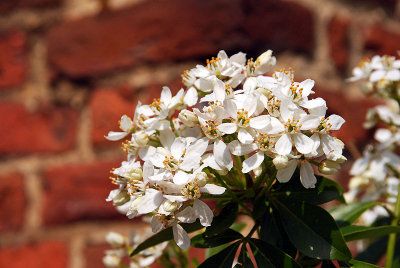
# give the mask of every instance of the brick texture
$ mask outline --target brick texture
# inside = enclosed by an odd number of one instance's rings
[[[234,30],[240,24],[242,17],[238,0],[197,1],[193,0],[163,0],[159,1],[150,1],[122,10],[116,11],[98,16],[60,24],[50,29],[47,36],[49,56],[49,61],[59,72],[75,78],[103,74],[111,70],[124,67],[138,65],[145,62],[162,62],[174,60],[181,60],[215,54],[220,48],[231,49],[238,46],[238,39],[233,34]],[[224,36],[230,36],[230,38],[221,38]]]
[[[85,268],[100,268],[105,267],[101,259],[105,256],[104,252],[113,248],[109,245],[107,244],[103,244],[101,245],[90,245],[84,249],[85,261]]]
[[[44,106],[37,111],[30,113],[21,103],[11,102],[0,102],[0,113],[2,116],[0,119],[0,155],[35,153],[40,153],[61,152],[70,149],[75,145],[76,137],[78,112],[70,108]]]
[[[14,173],[0,176],[0,232],[12,230],[16,230],[21,229],[23,223],[26,204],[26,200],[24,192],[23,178],[20,174]]]
[[[10,11],[18,9],[34,8],[49,7],[55,6],[61,3],[62,0],[3,0],[1,1],[0,2],[0,13],[10,12]]]
[[[44,185],[45,193],[43,215],[44,224],[51,225],[83,220],[118,219],[124,219],[127,217],[118,213],[111,203],[105,201],[108,195],[109,191],[115,188],[108,179],[111,168],[120,166],[120,161],[106,162],[102,161],[94,163],[71,165],[56,167],[46,171],[44,175]]]
[[[9,88],[15,87],[21,85],[25,81],[27,74],[27,60],[26,53],[27,43],[26,36],[23,32],[19,31],[11,31],[7,32],[0,33],[0,91]]]
[[[349,55],[348,49],[349,43],[348,33],[349,27],[349,21],[345,18],[334,16],[328,26],[329,41],[330,49],[330,55],[335,65],[339,70],[343,71],[347,66]]]
[[[44,242],[13,247],[0,249],[0,267],[25,268],[66,268],[68,264],[68,250],[67,246],[63,243],[59,241],[52,241],[48,242]]]
[[[386,28],[382,25],[376,24],[378,25],[373,25],[365,28],[363,32],[365,49],[369,50],[373,53],[379,54],[381,55],[385,54],[392,55],[396,56],[398,51],[400,47],[400,32],[394,32]]]
[[[129,91],[129,87],[120,87],[113,89],[99,89],[93,92],[89,103],[92,119],[92,123],[91,138],[94,145],[106,144],[109,145],[118,145],[119,143],[107,141],[104,137],[110,131],[121,131],[118,125],[118,121],[124,113],[125,114],[132,118],[133,116],[137,101],[132,99],[132,95]]]

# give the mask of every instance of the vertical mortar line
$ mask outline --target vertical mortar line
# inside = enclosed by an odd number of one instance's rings
[[[95,159],[95,154],[93,148],[93,146],[91,140],[91,132],[92,126],[91,121],[92,115],[91,117],[90,109],[86,106],[82,108],[80,115],[78,130],[77,137],[77,147],[80,159],[88,160],[92,160]]]
[[[34,164],[28,164],[22,171],[24,178],[24,186],[25,194],[27,198],[27,205],[25,211],[25,219],[23,229],[28,234],[32,234],[36,233],[38,229],[40,229],[42,223],[41,218],[43,196],[42,181],[40,176],[38,173],[38,165]]]
[[[83,268],[85,267],[85,263],[83,251],[85,243],[85,240],[81,233],[76,236],[74,236],[70,239],[69,244],[69,258],[68,256],[69,262],[69,267],[72,268]]]

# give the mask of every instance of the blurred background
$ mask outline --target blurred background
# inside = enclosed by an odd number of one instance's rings
[[[226,50],[229,55],[242,51],[255,58],[268,49],[273,49],[278,61],[277,69],[292,67],[296,72],[295,79],[299,81],[310,78],[316,81],[315,95],[326,99],[330,113],[337,113],[348,121],[336,135],[346,143],[346,156],[350,159],[336,178],[345,186],[349,167],[373,132],[362,129],[366,110],[378,103],[361,95],[357,85],[344,82],[351,74],[351,70],[364,57],[379,54],[396,55],[400,45],[400,4],[395,0],[291,0],[108,0],[0,0],[0,267],[68,268],[103,267],[101,259],[107,246],[103,240],[107,231],[118,231],[127,235],[132,228],[139,232],[144,226],[138,221],[126,219],[104,200],[113,187],[108,179],[110,169],[118,166],[125,156],[119,149],[120,142],[109,143],[104,138],[108,131],[118,129],[118,120],[123,113],[132,116],[137,101],[148,102],[158,95],[162,86],[166,85],[176,92],[181,86],[180,74],[217,54],[220,49]]]

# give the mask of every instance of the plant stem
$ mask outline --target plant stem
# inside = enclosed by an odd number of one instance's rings
[[[391,234],[390,234],[387,248],[386,259],[386,263],[385,267],[387,268],[391,268],[393,264],[393,260],[395,249],[397,237],[397,233],[393,233]],[[392,226],[398,226],[398,223],[400,215],[400,184],[399,186],[398,193],[395,207],[394,216],[391,223]]]

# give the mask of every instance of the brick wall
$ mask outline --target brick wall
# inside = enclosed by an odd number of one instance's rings
[[[359,92],[357,85],[343,83],[351,70],[363,57],[377,53],[395,54],[400,47],[400,5],[394,0],[343,1],[325,0],[273,0],[267,1],[245,0],[114,0],[107,1],[85,0],[1,0],[0,5],[0,267],[57,267],[64,268],[101,267],[101,259],[105,248],[104,237],[108,231],[115,230],[126,233],[142,227],[139,222],[129,221],[119,214],[104,200],[112,186],[108,180],[109,169],[116,166],[124,156],[119,149],[120,144],[107,142],[103,136],[110,130],[116,130],[119,117],[124,113],[131,114],[138,99],[149,101],[158,94],[162,85],[168,85],[176,91],[180,86],[180,73],[225,49],[230,54],[243,50],[253,57],[270,48],[274,49],[280,67],[293,67],[299,80],[309,78],[316,80],[317,95],[326,98],[330,112],[342,115],[348,121],[337,135],[348,145],[346,153],[349,158],[357,154],[371,134],[361,128],[366,109],[377,103],[373,100],[366,100]],[[338,177],[341,182],[347,178],[343,171]]]

